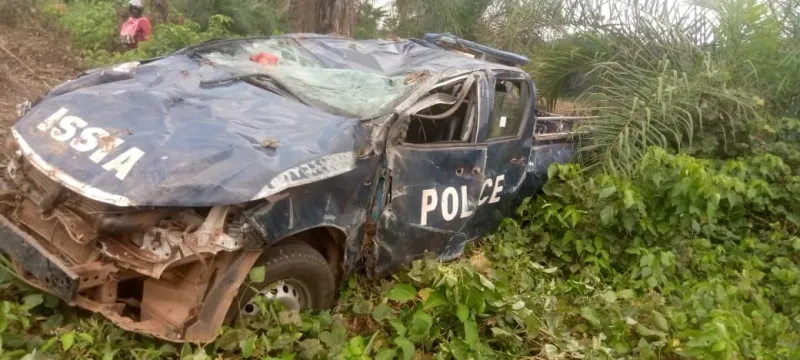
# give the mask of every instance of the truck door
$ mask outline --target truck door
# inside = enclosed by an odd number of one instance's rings
[[[387,172],[384,189],[387,201],[378,221],[374,240],[373,264],[367,266],[377,274],[382,274],[431,252],[442,260],[459,256],[472,233],[471,225],[486,165],[487,145],[477,143],[477,130],[480,119],[480,95],[488,84],[484,73],[475,73],[436,88],[394,122],[400,129],[395,141],[387,146]]]
[[[473,228],[476,238],[495,230],[502,220],[512,214],[514,205],[518,204],[517,197],[530,195],[520,193],[525,177],[533,139],[534,116],[533,85],[525,73],[501,72],[497,74],[490,92],[493,100],[488,121],[485,125],[486,130],[480,132],[481,140],[487,144],[487,163],[484,182],[478,202]]]

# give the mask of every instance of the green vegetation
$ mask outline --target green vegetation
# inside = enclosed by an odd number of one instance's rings
[[[226,38],[234,36],[231,29],[233,23],[231,18],[225,15],[213,15],[202,18],[206,26],[202,28],[198,23],[173,12],[170,17],[176,21],[170,23],[154,24],[152,39],[143,43],[135,50],[125,51],[123,46],[117,41],[119,31],[118,12],[126,2],[122,1],[105,1],[75,0],[67,6],[57,1],[48,1],[42,5],[48,20],[52,20],[68,34],[74,47],[80,52],[86,67],[95,67],[110,64],[162,56],[184,47],[213,39]]]
[[[446,264],[424,259],[392,281],[366,282],[351,277],[335,312],[297,315],[262,304],[262,320],[247,327],[226,329],[216,343],[179,349],[125,333],[97,318],[77,317],[68,322],[54,299],[17,290],[8,282],[2,307],[3,348],[65,354],[69,358],[102,356],[113,353],[122,358],[165,358],[178,355],[183,359],[205,359],[220,354],[226,358],[321,358],[332,356],[348,359],[391,358],[413,359],[416,354],[430,354],[437,358],[476,359],[517,358],[537,355],[543,358],[675,358],[681,356],[721,359],[745,358],[790,359],[800,356],[798,324],[800,293],[800,274],[795,253],[800,247],[797,216],[800,179],[782,159],[770,153],[717,162],[667,153],[661,148],[651,148],[636,166],[635,177],[601,174],[585,176],[577,165],[553,165],[544,195],[519,207],[520,220],[507,220],[500,231],[471,249],[462,260]],[[255,282],[264,272],[256,270],[250,275]]]
[[[292,314],[264,302],[259,323],[225,329],[215,343],[177,346],[126,333],[95,316],[80,313],[15,281],[11,271],[0,273],[0,358],[253,359],[369,358],[506,359],[623,359],[800,359],[800,198],[800,55],[800,4],[791,0],[706,1],[695,7],[666,6],[661,1],[519,1],[489,0],[397,1],[392,15],[370,6],[361,7],[352,32],[359,37],[420,35],[427,31],[445,31],[530,55],[542,106],[553,106],[564,98],[592,104],[600,118],[583,125],[590,135],[581,139],[580,165],[552,165],[543,195],[524,201],[515,220],[508,219],[495,234],[473,245],[461,259],[444,264],[427,258],[390,280],[367,281],[353,276],[343,288],[339,305],[332,312]],[[290,32],[291,17],[278,1],[175,1],[168,22],[156,25],[153,40],[134,52],[121,52],[114,44],[117,11],[122,2],[77,0],[67,3],[46,0],[41,7],[69,36],[89,66],[166,54],[180,47],[218,37]],[[256,282],[264,271],[256,270],[250,275]]]

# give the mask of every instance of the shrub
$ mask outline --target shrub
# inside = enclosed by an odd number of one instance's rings
[[[604,334],[610,341],[611,352],[621,356],[633,351],[639,356],[651,357],[656,353],[672,353],[687,356],[723,359],[742,358],[793,358],[800,355],[795,345],[800,339],[800,308],[794,306],[800,298],[798,259],[793,254],[800,246],[797,217],[800,179],[780,157],[766,154],[725,161],[702,160],[683,155],[671,155],[658,148],[648,150],[631,178],[603,174],[584,178],[576,165],[554,165],[550,170],[551,181],[545,186],[546,197],[528,201],[520,208],[521,222],[509,221],[505,231],[526,240],[572,278],[590,275],[605,278],[616,292],[607,294],[610,300],[575,310],[585,322],[586,331],[594,337]],[[626,300],[654,296],[657,303]],[[624,291],[625,301],[617,300]]]
[[[124,8],[124,2],[115,1],[77,0],[66,5],[57,1],[52,1],[43,6],[43,12],[47,18],[54,19],[69,35],[72,44],[80,51],[85,66],[94,67],[128,61],[144,59],[166,55],[184,47],[217,38],[227,38],[233,36],[231,32],[232,21],[228,16],[216,15],[209,17],[207,29],[203,30],[199,24],[186,18],[176,23],[155,24],[150,40],[139,44],[138,49],[126,50],[117,42],[119,29],[117,10]],[[170,18],[179,19],[180,15],[173,12]]]
[[[69,35],[72,44],[78,51],[92,51],[112,49],[118,36],[119,28],[117,10],[114,3],[105,1],[87,0],[75,0],[67,6],[55,0],[44,5],[44,13],[52,18],[54,17],[62,28],[66,30]]]
[[[206,31],[202,31],[199,25],[190,20],[186,20],[179,24],[157,24],[149,41],[140,43],[137,49],[121,52],[102,49],[93,51],[88,50],[83,53],[84,62],[87,66],[94,67],[128,61],[139,60],[167,55],[181,48],[213,39],[232,37],[229,29],[231,24],[231,19],[221,15],[216,15],[211,18],[209,27]]]
[[[214,15],[223,15],[231,19],[232,23],[230,29],[237,34],[248,35],[269,35],[286,32],[289,27],[286,2],[281,0],[174,0],[170,3],[175,9],[204,28],[211,28]]]

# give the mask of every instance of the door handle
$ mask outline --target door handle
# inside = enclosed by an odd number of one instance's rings
[[[478,167],[473,167],[472,170],[472,174],[473,176],[477,176],[481,175],[483,171],[482,168]],[[461,176],[463,175],[465,170],[464,167],[459,167],[456,171],[456,175],[460,177]]]
[[[513,165],[521,165],[525,164],[526,160],[526,157],[520,157],[518,158],[512,158],[509,162]]]

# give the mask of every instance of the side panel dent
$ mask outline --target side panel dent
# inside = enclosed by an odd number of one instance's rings
[[[344,252],[344,273],[349,273],[355,268],[360,260],[360,251],[364,237],[365,226],[370,216],[369,210],[377,187],[377,169],[381,156],[376,156],[360,159],[355,170],[330,179],[293,189],[278,195],[261,205],[247,211],[246,216],[251,224],[263,238],[266,246],[271,246],[288,237],[310,229],[321,227],[332,227],[340,230],[346,234],[346,240]]]

